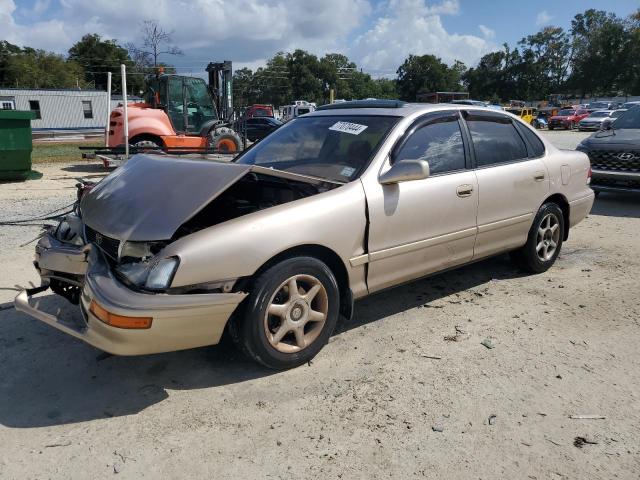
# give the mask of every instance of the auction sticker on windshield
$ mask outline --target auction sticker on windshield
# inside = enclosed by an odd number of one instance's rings
[[[353,135],[358,135],[367,129],[367,125],[363,125],[349,122],[340,121],[329,127],[329,130],[352,134]]]

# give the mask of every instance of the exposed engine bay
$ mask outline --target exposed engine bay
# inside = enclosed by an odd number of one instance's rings
[[[87,258],[92,247],[97,249],[118,278],[131,289],[152,292],[168,292],[167,286],[179,260],[161,259],[159,255],[166,246],[178,239],[204,229],[259,211],[318,194],[337,187],[342,184],[255,166],[237,166],[233,164],[213,164],[208,166],[203,162],[177,160],[178,165],[171,168],[176,176],[172,186],[158,192],[156,182],[149,187],[141,182],[141,172],[153,172],[154,177],[166,175],[167,159],[163,159],[160,167],[156,158],[141,155],[133,158],[117,171],[98,184],[78,184],[78,201],[72,213],[63,218],[57,226],[48,228],[36,248],[36,265],[44,284],[48,283],[52,290],[74,303],[78,304],[87,266]],[[174,293],[198,293],[210,291],[231,291],[233,284],[196,285]],[[215,181],[206,181],[213,171]]]
[[[250,172],[239,180],[202,209],[192,218],[181,226],[174,235],[174,240],[202,229],[228,221],[254,212],[314,195],[330,189],[334,185],[326,183],[311,183],[260,173]]]

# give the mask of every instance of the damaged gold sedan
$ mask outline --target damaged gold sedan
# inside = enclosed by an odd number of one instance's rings
[[[44,236],[37,245],[35,262],[44,286],[19,293],[16,308],[62,331],[110,353],[128,355],[155,353],[217,344],[225,330],[249,357],[271,368],[291,368],[312,359],[328,341],[340,314],[350,318],[355,299],[417,278],[503,252],[509,252],[521,269],[541,273],[554,263],[571,228],[588,214],[593,202],[588,158],[580,152],[561,152],[539,137],[535,131],[512,115],[481,108],[449,105],[411,105],[398,102],[370,101],[337,104],[293,120],[229,163],[142,155],[134,157],[83,195],[75,211]],[[38,309],[32,296],[49,288],[80,306],[81,319],[62,319]]]

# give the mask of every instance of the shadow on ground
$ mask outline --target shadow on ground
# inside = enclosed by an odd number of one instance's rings
[[[77,163],[60,168],[63,171],[75,173],[85,173],[108,174],[111,170],[107,169],[100,161],[96,160],[95,163],[84,162],[82,163]]]
[[[0,379],[0,423],[8,427],[25,428],[65,424],[137,413],[167,398],[167,389],[193,389],[210,388],[248,381],[278,373],[263,368],[247,360],[226,341],[218,346],[171,353],[136,357],[109,357],[94,348],[63,334],[12,308],[10,303],[0,304]],[[357,303],[353,319],[341,321],[335,335],[416,307],[425,306],[446,296],[484,284],[493,279],[507,279],[520,276],[505,255],[421,280],[374,295]],[[66,316],[79,315],[75,306],[50,293],[41,298],[40,309]]]
[[[640,218],[640,192],[601,192],[595,201],[591,213],[593,215],[598,215],[618,217]]]

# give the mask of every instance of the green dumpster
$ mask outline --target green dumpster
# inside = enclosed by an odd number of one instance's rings
[[[4,110],[0,110],[0,181],[7,180],[24,180],[30,175],[31,169],[32,138],[31,123],[31,119],[34,118],[34,112],[28,111]]]

